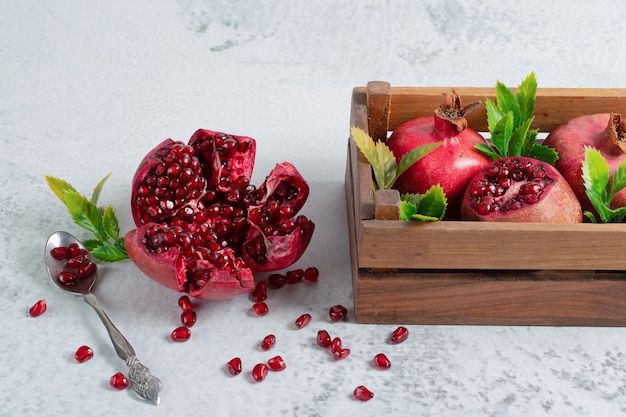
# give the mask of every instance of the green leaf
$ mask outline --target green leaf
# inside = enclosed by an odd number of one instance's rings
[[[113,209],[111,206],[107,206],[104,210],[102,214],[102,222],[101,222],[103,230],[110,238],[114,239],[118,238],[120,233],[119,224]]]
[[[380,189],[390,189],[397,177],[397,167],[396,158],[386,144],[379,141],[376,145],[377,158],[378,162],[377,166],[373,166],[375,175]]]
[[[503,129],[498,126],[500,120],[504,118],[506,112],[503,113],[499,108],[495,102],[487,98],[485,101],[485,105],[489,130],[492,134],[498,131]]]
[[[77,192],[75,188],[68,182],[64,180],[50,176],[45,177],[47,183],[49,187],[58,198],[65,204],[65,193],[68,191],[73,192]]]
[[[398,164],[396,178],[398,177],[414,164],[416,162],[443,144],[443,141],[435,142],[436,143],[426,144],[415,148],[403,155]]]
[[[614,216],[614,212],[610,208],[609,187],[610,175],[608,163],[599,151],[590,147],[585,147],[585,158],[582,164],[582,174],[585,192],[593,206],[598,213],[602,222],[605,223],[611,222]]]
[[[409,202],[412,204],[417,206],[417,205],[423,196],[423,194],[415,193],[405,193],[400,196],[402,202],[403,201]]]
[[[496,94],[497,104],[500,110],[503,114],[512,113],[514,121],[514,126],[519,126],[522,120],[520,109],[516,96],[502,83],[498,81],[496,84]]]
[[[104,177],[96,186],[93,191],[92,194],[91,200],[94,205],[97,205],[99,197],[101,193],[103,187],[106,182],[111,175],[111,173],[110,173]]]
[[[495,160],[501,157],[501,155],[495,151],[492,147],[487,144],[480,143],[475,145],[475,148],[489,157]]]
[[[400,220],[406,221],[410,221],[412,219],[413,215],[417,213],[417,208],[415,203],[401,199],[400,204]]]
[[[417,206],[417,210],[418,214],[442,220],[445,214],[447,207],[447,199],[443,188],[438,184],[432,186],[424,193]]]
[[[610,197],[611,202],[613,197],[619,192],[626,187],[626,160],[622,161],[614,173],[611,190]]]
[[[127,253],[116,246],[109,244],[104,244],[100,246],[95,248],[91,252],[93,257],[99,260],[107,262],[114,262],[122,260],[128,257]]]
[[[93,233],[96,237],[100,238],[101,234],[100,230],[101,222],[97,207],[88,199],[86,197],[75,191],[66,191],[63,199],[74,222],[81,227]]]
[[[532,145],[532,146],[529,152],[528,151],[528,156],[543,161],[552,165],[558,160],[558,153],[552,148],[542,145],[536,143]]]
[[[534,114],[537,90],[538,84],[535,73],[531,72],[522,82],[519,86],[517,92],[517,102],[518,100],[522,120],[531,118]]]

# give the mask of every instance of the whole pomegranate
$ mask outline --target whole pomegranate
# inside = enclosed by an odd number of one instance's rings
[[[257,143],[251,138],[200,129],[193,134],[188,144],[167,139],[149,152],[141,162],[134,176],[131,200],[131,209],[136,228],[125,234],[125,243],[129,257],[147,276],[170,288],[203,299],[227,299],[254,289],[253,272],[282,269],[297,261],[309,244],[315,224],[303,215],[296,216],[308,197],[310,188],[292,164],[285,162],[276,165],[259,188],[250,183]]]
[[[398,126],[386,142],[398,161],[404,154],[421,145],[442,141],[442,145],[415,163],[396,180],[394,187],[402,193],[425,193],[432,185],[440,184],[446,194],[449,205],[445,217],[449,219],[458,218],[461,201],[469,180],[492,160],[474,148],[476,144],[485,143],[485,139],[475,131],[467,127],[467,121],[464,116],[479,104],[479,101],[462,108],[459,95],[453,90],[451,94],[445,94],[445,103],[435,110],[434,117],[424,117],[413,119]]]
[[[584,211],[596,212],[586,194],[582,174],[582,163],[585,157],[585,146],[592,147],[599,151],[608,163],[611,178],[619,165],[626,157],[626,125],[619,114],[605,113],[587,115],[574,118],[562,124],[552,131],[544,141],[544,145],[554,148],[560,156],[555,165],[570,185],[581,203]],[[616,195],[610,205],[614,208],[626,205],[626,188]]]
[[[466,190],[461,207],[461,215],[462,219],[491,221],[573,223],[582,222],[582,211],[579,201],[565,180],[552,165],[530,157],[514,156],[493,161],[472,178]]]

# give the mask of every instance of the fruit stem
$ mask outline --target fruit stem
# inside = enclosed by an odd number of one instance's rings
[[[481,104],[480,100],[474,102],[462,107],[461,100],[459,94],[453,89],[451,94],[444,93],[445,101],[442,105],[435,110],[435,133],[440,137],[444,138],[458,135],[469,125],[464,115],[468,114]]]
[[[608,142],[606,148],[609,149],[612,154],[618,155],[626,151],[626,122],[622,119],[620,114],[615,113],[611,113],[608,124],[603,140],[603,142]]]

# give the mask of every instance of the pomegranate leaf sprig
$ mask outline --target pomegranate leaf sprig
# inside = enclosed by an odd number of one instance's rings
[[[601,222],[605,223],[616,222],[622,222],[626,214],[626,207],[620,207],[615,209],[611,209],[610,204],[617,193],[626,187],[626,161],[622,162],[615,171],[611,180],[610,173],[608,164],[602,153],[591,147],[585,146],[585,158],[582,164],[583,180],[585,188],[585,192],[600,217]],[[599,223],[592,212],[585,210],[584,214],[592,223]]]
[[[537,80],[535,75],[532,71],[521,83],[515,94],[499,80],[496,85],[496,101],[486,98],[485,103],[489,130],[493,147],[486,144],[479,144],[475,147],[493,159],[514,156],[522,156],[531,157],[554,165],[558,157],[558,153],[553,149],[536,142],[538,129],[531,129],[534,117],[537,89]]]
[[[107,262],[114,262],[128,258],[123,238],[120,234],[119,224],[112,206],[102,207],[97,205],[103,187],[111,174],[109,173],[95,187],[90,198],[81,194],[67,181],[51,176],[46,176],[46,182],[55,195],[65,204],[71,217],[77,225],[90,232],[94,235],[94,239],[85,240],[83,244],[91,253],[95,259]]]
[[[442,141],[420,146],[408,152],[398,162],[393,153],[385,143],[381,141],[374,142],[373,138],[367,134],[364,130],[357,127],[351,127],[351,135],[357,145],[372,167],[375,179],[375,188],[380,189],[391,189],[397,178],[416,162],[444,143]],[[400,210],[401,220],[430,221],[442,220],[447,208],[447,199],[443,190],[439,185],[434,185],[423,194],[406,194],[401,196]]]

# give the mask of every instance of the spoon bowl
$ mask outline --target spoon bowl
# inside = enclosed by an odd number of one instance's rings
[[[44,259],[48,274],[53,283],[64,291],[77,295],[85,295],[90,293],[97,279],[97,266],[94,272],[83,278],[73,285],[66,285],[59,281],[58,277],[64,269],[64,261],[59,261],[52,256],[52,249],[59,247],[67,247],[73,243],[78,245],[81,249],[85,250],[86,255],[95,263],[94,259],[82,244],[73,236],[66,232],[60,231],[52,234],[47,240]]]
[[[82,295],[86,303],[90,305],[96,312],[105,326],[117,354],[126,364],[129,368],[128,376],[132,383],[135,394],[141,399],[151,401],[155,404],[159,404],[162,384],[158,378],[151,374],[149,369],[140,363],[136,357],[134,349],[105,313],[96,297],[91,291],[97,279],[97,267],[92,256],[76,238],[67,232],[59,231],[50,235],[47,241],[44,258],[49,277],[55,285],[64,291],[76,295]],[[72,244],[76,244],[82,250],[81,255],[87,258],[85,263],[93,262],[92,271],[68,283],[61,282],[60,274],[67,271],[69,259],[58,260],[51,254],[54,248],[68,248]]]

